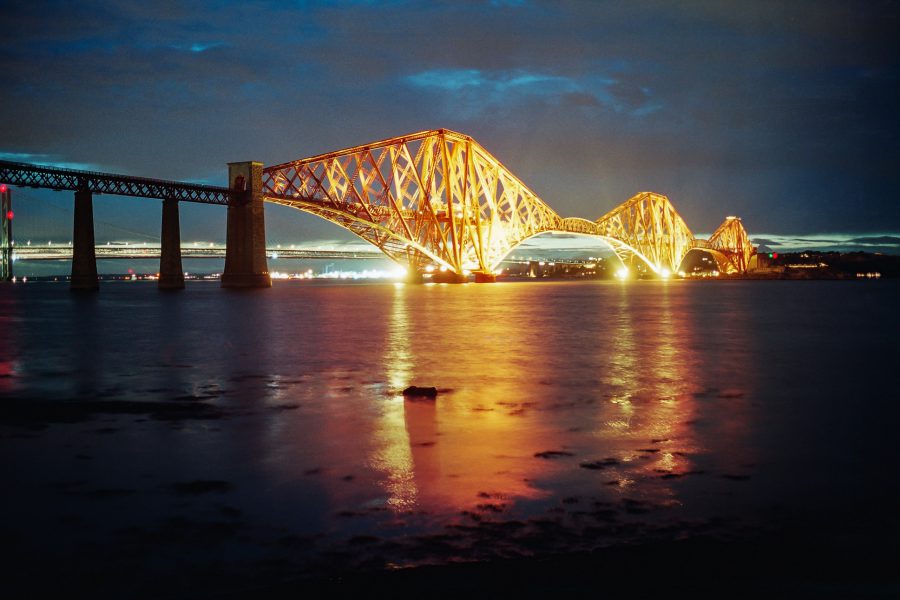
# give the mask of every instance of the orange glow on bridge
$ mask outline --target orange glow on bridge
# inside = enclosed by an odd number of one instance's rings
[[[642,191],[596,221],[560,216],[471,137],[443,129],[401,136],[263,169],[263,195],[265,200],[315,214],[347,229],[379,248],[390,258],[417,273],[436,266],[460,275],[470,273],[492,275],[511,250],[531,237],[552,231],[590,235],[604,240],[622,260],[639,258],[658,276],[678,272],[681,261],[691,249],[699,248],[714,255],[722,273],[745,273],[754,250],[739,218],[729,217],[708,240],[697,240],[666,196]]]

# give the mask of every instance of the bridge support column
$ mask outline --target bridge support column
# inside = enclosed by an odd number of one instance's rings
[[[11,202],[11,191],[4,183],[0,187],[0,281],[11,281],[13,276],[13,271],[12,252],[13,248],[12,241],[12,225],[11,218],[13,213]]]
[[[73,251],[70,286],[70,290],[81,290],[94,291],[99,289],[95,253],[95,244],[92,203],[92,192],[87,189],[79,189],[75,193],[73,240]]]
[[[163,200],[161,236],[160,272],[158,283],[158,289],[175,290],[184,289],[184,275],[181,258],[180,237],[180,227],[178,201],[171,197]]]
[[[248,288],[271,287],[271,281],[267,266],[265,247],[264,209],[262,195],[262,163],[256,162],[228,163],[230,187],[247,191],[245,198],[233,198],[228,205],[225,267],[221,282],[221,287],[232,288]]]
[[[467,283],[468,279],[467,276],[453,272],[448,270],[449,271],[435,271],[432,276],[432,281],[436,283],[448,283],[452,284]]]
[[[496,275],[494,274],[485,273],[477,272],[475,275],[475,283],[492,283],[496,282]]]

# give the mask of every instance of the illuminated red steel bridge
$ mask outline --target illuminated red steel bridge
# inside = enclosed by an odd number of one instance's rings
[[[707,241],[695,238],[666,196],[649,192],[641,192],[597,220],[561,217],[519,179],[472,138],[449,130],[432,130],[393,138],[261,169],[263,199],[314,214],[352,231],[416,274],[429,266],[442,268],[461,277],[470,273],[489,279],[510,251],[530,237],[549,232],[563,232],[594,236],[606,242],[623,260],[641,259],[651,271],[663,275],[676,272],[688,251],[698,247],[714,255],[721,273],[745,273],[754,251],[740,219],[729,216]]]
[[[756,252],[739,218],[729,216],[708,240],[696,239],[666,196],[650,192],[641,192],[598,219],[563,218],[471,137],[442,128],[406,135],[268,167],[257,162],[229,163],[230,188],[226,188],[0,162],[0,183],[75,190],[75,223],[73,239],[73,287],[96,288],[91,193],[104,193],[163,199],[160,284],[169,287],[183,287],[177,203],[183,201],[228,205],[226,261],[222,284],[227,287],[254,287],[271,285],[266,262],[263,202],[268,201],[311,213],[340,225],[377,247],[394,261],[406,267],[413,278],[427,270],[441,269],[453,282],[474,274],[477,281],[491,281],[504,257],[525,240],[547,232],[561,232],[593,236],[608,244],[624,262],[642,261],[648,269],[662,276],[676,272],[688,252],[698,248],[712,255],[722,273],[746,273]]]

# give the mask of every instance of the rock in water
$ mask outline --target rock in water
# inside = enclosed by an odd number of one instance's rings
[[[438,392],[436,387],[426,387],[410,386],[402,392],[404,397],[421,397],[434,398],[437,396]]]

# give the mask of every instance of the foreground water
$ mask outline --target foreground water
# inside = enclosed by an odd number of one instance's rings
[[[15,552],[20,573],[103,580],[112,572],[129,573],[116,590],[190,577],[226,587],[231,579],[281,578],[322,572],[541,555],[703,535],[731,539],[804,523],[801,531],[854,545],[880,544],[900,533],[896,508],[900,500],[897,378],[900,287],[894,282],[749,282],[515,283],[449,286],[280,284],[272,289],[235,293],[199,281],[178,294],[159,293],[151,284],[108,284],[94,296],[73,295],[61,284],[0,286],[0,445],[4,491],[3,536]],[[437,400],[404,398],[400,392],[409,385],[439,387]]]

